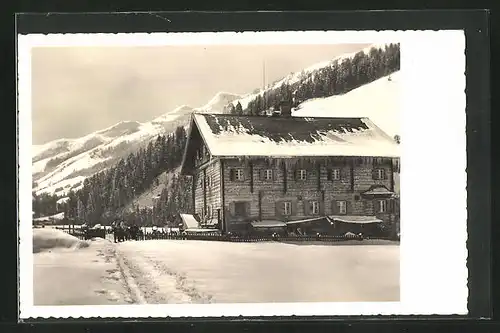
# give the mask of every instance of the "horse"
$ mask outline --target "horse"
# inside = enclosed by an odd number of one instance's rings
[[[137,240],[135,241],[139,240],[140,235],[141,237],[142,232],[138,226],[137,225],[133,225],[129,227],[128,228],[127,233],[128,239]]]

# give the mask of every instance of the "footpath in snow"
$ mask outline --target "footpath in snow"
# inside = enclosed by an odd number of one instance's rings
[[[126,242],[117,245],[116,255],[125,265],[135,284],[136,292],[142,295],[145,302],[153,304],[182,303],[292,302],[381,301],[399,301],[399,245],[301,245],[272,242],[266,243],[236,243],[200,241],[152,240],[136,242]]]

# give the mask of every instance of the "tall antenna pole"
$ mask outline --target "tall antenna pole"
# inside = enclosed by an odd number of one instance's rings
[[[265,76],[265,60],[263,60],[263,91],[265,88],[265,83],[266,85]]]
[[[264,93],[266,86],[265,66],[265,58],[263,61],[263,97],[263,102],[264,114],[268,113],[267,112],[266,102],[265,98]]]

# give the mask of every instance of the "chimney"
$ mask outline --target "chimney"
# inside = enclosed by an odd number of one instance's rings
[[[280,106],[281,116],[284,117],[291,117],[291,104],[289,101],[283,100],[280,102]]]

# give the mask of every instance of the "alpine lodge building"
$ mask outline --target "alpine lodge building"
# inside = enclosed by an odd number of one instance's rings
[[[399,232],[399,205],[395,195],[395,173],[399,173],[399,147],[397,143],[367,118],[344,118],[292,117],[290,109],[284,111],[278,116],[243,116],[223,114],[193,114],[190,126],[180,174],[192,176],[192,199],[194,207],[191,213],[198,224],[198,228],[217,228],[224,233],[246,234],[253,232],[290,232],[298,234],[344,234],[348,232],[369,234],[382,230],[394,234]]]

